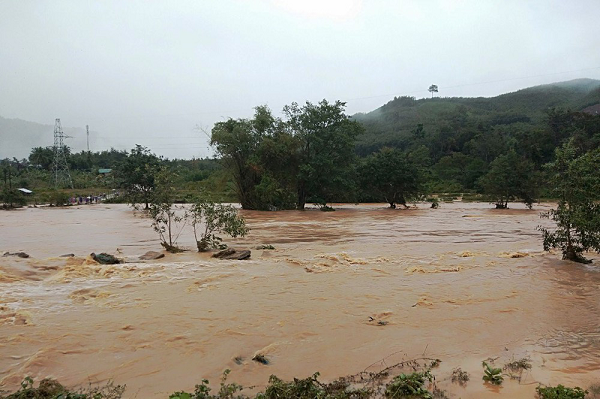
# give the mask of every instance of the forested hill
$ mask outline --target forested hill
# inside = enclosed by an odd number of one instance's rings
[[[433,98],[417,100],[413,97],[398,97],[372,112],[356,114],[352,117],[364,125],[365,133],[358,138],[356,149],[359,155],[364,156],[386,146],[406,150],[417,144],[429,147],[434,163],[444,156],[456,152],[474,155],[473,152],[478,140],[496,139],[500,136],[513,136],[518,132],[529,131],[547,126],[549,110],[558,109],[581,111],[588,107],[600,104],[600,81],[591,79],[578,79],[574,80],[532,87],[490,98]],[[492,160],[487,156],[482,156],[488,162]]]

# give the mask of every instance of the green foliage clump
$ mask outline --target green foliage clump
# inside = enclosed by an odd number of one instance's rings
[[[424,386],[427,381],[431,382],[433,381],[433,377],[429,371],[417,372],[410,374],[401,374],[395,377],[386,385],[385,396],[388,398],[408,398],[431,399],[433,398],[432,393],[427,390]]]
[[[345,104],[341,102],[330,103],[324,100],[317,104],[307,103],[303,106],[293,103],[283,109],[287,120],[275,118],[266,106],[257,107],[254,119],[233,119],[215,124],[212,130],[211,143],[227,167],[232,172],[239,200],[243,208],[264,210],[297,208],[303,210],[307,201],[325,203],[344,198],[354,183],[352,175],[355,157],[354,146],[356,136],[362,131],[362,127],[344,113]]]
[[[501,368],[496,368],[492,367],[484,361],[482,364],[484,368],[484,373],[483,380],[492,384],[497,385],[501,385],[504,379]]]
[[[210,394],[211,389],[208,385],[209,381],[205,379],[202,380],[201,384],[196,385],[194,393],[189,393],[184,391],[176,392],[170,395],[168,399],[247,399],[247,396],[237,393],[243,390],[243,386],[233,383],[227,383],[227,377],[231,371],[227,368],[223,373],[218,393],[215,396]]]
[[[598,200],[600,196],[600,171],[598,167],[600,163],[600,148],[578,156],[573,141],[569,141],[556,151],[556,160],[547,166],[554,195],[559,198],[558,207],[541,216],[551,218],[556,224],[556,229],[552,231],[546,228],[538,227],[543,234],[543,247],[547,251],[554,247],[561,249],[564,259],[584,263],[591,262],[582,256],[583,252],[591,249],[600,252],[600,204]]]
[[[379,200],[384,200],[393,208],[398,204],[406,206],[407,201],[416,199],[424,192],[424,177],[418,165],[412,160],[408,154],[398,150],[387,148],[383,148],[382,150],[367,157],[359,169],[361,188],[377,198]]]
[[[555,387],[537,387],[536,389],[539,399],[585,399],[585,396],[588,392],[578,387],[572,388],[564,387],[563,385],[559,385]]]
[[[136,145],[129,155],[120,162],[117,168],[116,172],[122,188],[126,190],[126,196],[130,204],[145,204],[145,209],[149,209],[149,205],[152,199],[156,184],[155,180],[160,168],[161,159],[155,155],[147,148],[140,145]]]
[[[182,251],[177,246],[177,241],[186,223],[183,210],[178,208],[174,203],[174,199],[173,174],[163,166],[156,175],[156,182],[153,194],[149,204],[149,213],[153,221],[152,224],[153,229],[158,233],[161,241],[161,245],[168,251],[174,253]]]
[[[120,399],[125,391],[125,386],[115,385],[110,380],[105,386],[90,386],[86,388],[80,389],[76,392],[68,389],[61,385],[58,381],[47,378],[40,381],[38,387],[34,387],[34,380],[30,377],[26,377],[21,384],[19,390],[4,397],[0,392],[0,399]]]
[[[50,203],[55,206],[59,207],[67,205],[69,202],[69,195],[67,192],[60,190],[54,190],[51,194],[50,199]]]
[[[218,248],[221,246],[222,238],[217,236],[218,233],[224,233],[234,238],[239,236],[244,237],[249,231],[244,218],[238,215],[237,209],[230,205],[217,204],[211,201],[201,200],[192,205],[191,209],[186,215],[192,225],[199,252],[203,252],[213,248]]]
[[[282,398],[305,399],[365,399],[370,398],[373,393],[372,389],[364,388],[359,389],[351,387],[349,383],[342,380],[338,380],[328,384],[323,383],[318,380],[319,372],[304,379],[295,379],[292,381],[286,382],[273,375],[269,379],[269,384],[264,393],[259,393],[255,399],[278,399]]]
[[[479,179],[479,183],[483,189],[484,193],[492,197],[497,209],[506,209],[510,200],[521,199],[530,209],[535,199],[537,188],[537,175],[534,171],[534,167],[532,163],[523,157],[519,156],[513,149],[507,153],[498,157],[490,164],[490,168],[488,173]]]

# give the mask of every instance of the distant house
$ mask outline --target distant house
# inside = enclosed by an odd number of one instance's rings
[[[104,168],[100,168],[99,170],[98,168],[98,173],[102,175],[107,175],[111,173],[112,171],[112,169]]]

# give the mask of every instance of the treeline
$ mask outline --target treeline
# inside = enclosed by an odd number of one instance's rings
[[[330,202],[387,202],[392,206],[423,198],[432,193],[479,193],[495,203],[498,208],[506,208],[509,201],[520,200],[530,205],[541,196],[551,196],[543,167],[554,160],[556,149],[569,140],[579,155],[600,147],[600,117],[586,113],[554,108],[547,110],[540,123],[534,127],[523,125],[519,118],[508,118],[510,123],[489,127],[469,115],[469,108],[461,107],[449,114],[440,126],[419,124],[396,146],[383,146],[361,156],[360,141],[370,127],[345,114],[343,102],[330,103],[324,100],[318,104],[307,103],[301,107],[295,103],[283,109],[284,119],[274,117],[266,106],[258,106],[252,119],[233,119],[215,124],[210,142],[234,179],[239,200],[245,209],[303,209],[306,201],[324,205]],[[410,107],[415,100],[407,97],[395,100]],[[433,99],[432,103],[444,103]]]
[[[130,151],[121,151],[113,149],[99,152],[87,152],[71,153],[68,147],[64,148],[73,186],[62,186],[57,189],[69,191],[70,195],[111,190],[127,189],[127,182],[132,180],[132,176],[140,176],[140,168],[146,168],[145,172],[152,177],[146,179],[152,181],[160,166],[167,168],[173,175],[176,186],[181,194],[180,201],[184,201],[187,195],[191,197],[193,193],[206,187],[211,187],[212,191],[219,194],[218,200],[234,200],[233,190],[229,185],[229,179],[216,159],[171,160],[156,156],[143,146],[137,146]],[[52,147],[35,147],[27,159],[5,159],[0,161],[0,172],[3,178],[0,194],[0,201],[9,204],[23,204],[27,199],[14,192],[18,188],[25,188],[35,192],[46,194],[55,190],[53,167],[54,152]],[[146,162],[146,166],[141,167],[139,162]]]
[[[492,98],[438,98],[418,100],[412,97],[398,97],[369,114],[346,115],[343,102],[297,103],[284,107],[282,117],[277,117],[265,106],[258,106],[252,119],[232,119],[216,123],[212,130],[211,142],[219,159],[168,160],[157,156],[144,147],[137,146],[130,151],[72,152],[65,148],[75,190],[121,188],[139,200],[140,192],[153,190],[154,177],[163,166],[173,174],[173,184],[179,194],[178,201],[190,200],[201,190],[217,201],[239,201],[245,209],[303,209],[307,202],[322,205],[333,202],[386,202],[393,206],[424,198],[432,194],[469,194],[476,198],[495,202],[498,207],[506,207],[509,201],[521,200],[529,204],[541,197],[552,198],[548,173],[544,166],[554,161],[556,150],[569,141],[578,157],[600,147],[600,117],[592,110],[600,108],[600,81],[581,80],[528,89]],[[53,189],[52,162],[54,156],[52,147],[35,147],[27,160],[5,159],[2,163],[4,178],[3,197],[13,199],[6,192],[18,187],[41,191]],[[99,173],[99,169],[112,169],[111,173]]]

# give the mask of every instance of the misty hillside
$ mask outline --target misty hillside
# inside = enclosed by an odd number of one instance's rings
[[[554,108],[570,109],[575,111],[600,109],[600,80],[578,79],[570,81],[532,87],[490,98],[427,98],[418,100],[412,97],[398,97],[370,113],[359,113],[352,117],[365,125],[365,133],[359,137],[356,148],[359,155],[364,156],[385,146],[406,149],[415,143],[415,130],[422,124],[423,144],[445,147],[437,156],[454,151],[463,151],[462,146],[481,131],[488,134],[509,129],[537,129],[547,121],[547,110]],[[32,148],[52,146],[54,126],[16,119],[7,119],[0,116],[0,159],[16,157],[20,159],[28,157]],[[86,149],[86,138],[85,127],[63,127],[64,134],[73,136],[65,141],[74,153]],[[107,150],[114,144],[101,139],[96,132],[90,131],[90,147],[92,151]]]
[[[27,158],[34,147],[42,147],[53,146],[54,142],[54,125],[48,125],[16,119],[7,119],[0,116],[0,159],[17,157],[18,159]],[[69,146],[73,152],[78,152],[87,148],[85,127],[79,127],[75,128],[62,126],[64,134],[73,137],[65,139],[65,144]],[[95,131],[90,131],[90,145],[92,149],[96,147],[97,135]]]
[[[491,133],[497,130],[532,128],[538,127],[546,122],[548,110],[555,108],[569,109],[576,112],[600,104],[600,81],[591,79],[578,79],[574,80],[532,87],[490,98],[433,98],[416,100],[412,97],[397,97],[374,111],[364,114],[357,114],[352,117],[365,125],[365,134],[360,137],[357,144],[357,152],[361,155],[367,155],[385,146],[406,149],[412,142],[419,125],[423,125],[421,133],[433,139],[437,136],[447,136],[459,133],[463,136],[455,139],[466,143],[468,136],[474,136],[477,131]]]

